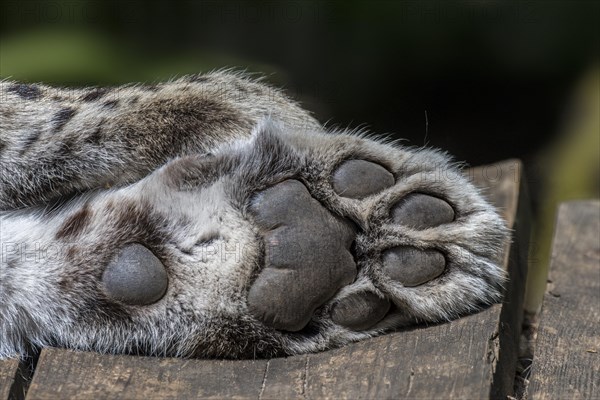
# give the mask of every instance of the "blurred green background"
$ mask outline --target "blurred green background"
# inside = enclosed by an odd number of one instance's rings
[[[283,86],[321,121],[344,126],[365,126],[375,132],[390,133],[415,145],[427,144],[446,149],[458,159],[476,165],[514,157],[524,160],[538,225],[531,265],[544,273],[555,206],[561,199],[598,197],[599,155],[598,67],[600,3],[596,1],[158,1],[123,0],[61,1],[7,0],[0,5],[0,77],[30,82],[44,82],[62,85],[111,85],[128,82],[155,82],[184,74],[231,66],[266,73],[271,82]]]

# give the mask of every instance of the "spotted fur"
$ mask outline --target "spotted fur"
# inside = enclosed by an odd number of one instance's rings
[[[504,277],[499,258],[508,234],[499,216],[442,152],[426,149],[410,149],[368,138],[353,132],[327,132],[316,120],[278,90],[240,74],[219,72],[186,77],[154,86],[137,85],[114,88],[65,89],[6,81],[1,83],[0,124],[0,357],[23,356],[47,345],[114,353],[207,357],[267,357],[319,351],[383,333],[395,327],[421,321],[440,321],[454,318],[500,299]],[[253,194],[291,177],[300,180],[317,200],[331,211],[359,223],[361,231],[356,241],[360,270],[357,280],[316,312],[308,327],[293,333],[272,329],[250,314],[245,296],[260,270],[265,251],[260,232],[247,208]],[[150,249],[164,265],[169,277],[169,288],[163,300],[144,306],[127,305],[108,297],[101,284],[103,270],[122,245],[136,242]],[[435,283],[418,289],[398,286],[382,275],[378,261],[384,248],[401,244],[422,245],[433,242],[450,257],[449,271]],[[446,230],[432,229],[420,233],[402,232],[386,223],[390,204],[413,190],[440,194],[461,211],[456,223]],[[334,194],[329,183],[332,172],[342,161],[356,158],[374,161],[391,171],[401,184],[361,202],[345,200]],[[367,331],[355,332],[334,324],[328,315],[332,304],[352,294],[367,289],[394,299],[395,306],[402,310]]]

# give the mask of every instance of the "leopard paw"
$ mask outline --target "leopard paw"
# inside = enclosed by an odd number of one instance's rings
[[[262,266],[248,291],[247,304],[249,312],[261,322],[275,329],[290,332],[300,331],[310,324],[335,326],[354,331],[381,329],[414,323],[448,320],[478,309],[501,298],[504,275],[499,258],[508,233],[503,222],[494,209],[442,154],[429,150],[411,150],[345,134],[317,134],[303,138],[288,134],[280,135],[274,127],[258,134],[250,145],[253,165],[260,164],[265,174],[236,183],[237,193],[245,193],[238,200],[257,230],[264,246]]]

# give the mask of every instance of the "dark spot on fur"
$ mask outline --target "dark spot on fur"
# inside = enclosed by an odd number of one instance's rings
[[[99,125],[84,139],[88,143],[96,145],[100,145],[102,138],[102,129],[103,121],[101,121]]]
[[[160,215],[152,211],[152,207],[148,204],[130,201],[132,202],[120,202],[117,204],[108,205],[107,210],[114,214],[110,217],[114,224],[114,229],[115,235],[112,239],[111,243],[118,243],[121,245],[130,242],[135,242],[143,245],[152,250],[159,259],[165,258],[165,252],[164,247],[170,237],[168,220]]]
[[[76,110],[70,107],[65,107],[57,112],[54,116],[52,121],[54,124],[54,131],[57,132],[61,130],[65,124],[69,122],[76,113]]]
[[[193,255],[193,251],[189,248],[178,247],[178,250],[182,253],[186,255]]]
[[[83,208],[78,211],[68,218],[61,226],[58,231],[56,235],[56,239],[74,238],[81,234],[84,229],[89,225],[91,218],[91,211],[86,203]]]
[[[85,102],[90,102],[95,101],[101,98],[108,92],[108,88],[95,88],[90,91],[84,95],[82,96],[81,100]]]
[[[147,85],[142,88],[145,90],[151,92],[156,92],[161,88],[157,85]]]
[[[119,102],[118,100],[111,100],[103,103],[103,107],[107,109],[112,109],[116,108]]]
[[[74,262],[76,260],[79,253],[77,249],[73,246],[69,247],[66,253],[66,260],[70,262]]]
[[[138,103],[139,99],[139,96],[135,96],[133,97],[129,100],[129,104],[133,105],[134,104]]]
[[[57,142],[56,144],[56,148],[53,153],[53,156],[55,160],[55,163],[60,163],[64,159],[70,156],[73,152],[74,142],[74,138],[71,137],[66,139],[65,141]]]
[[[42,94],[41,90],[37,85],[31,84],[26,84],[16,83],[11,85],[8,89],[9,92],[12,92],[18,95],[22,98],[28,100],[36,100],[40,98]]]
[[[62,278],[58,280],[58,286],[60,290],[60,292],[65,293],[69,292],[71,289],[73,285],[72,284],[72,279]],[[69,251],[73,250],[74,249],[70,248]]]
[[[252,122],[248,116],[240,115],[239,111],[216,98],[211,98],[198,95],[189,95],[176,98],[159,98],[147,99],[141,102],[140,106],[143,110],[139,118],[134,119],[126,115],[120,116],[116,122],[121,128],[121,137],[129,146],[138,147],[139,155],[155,158],[160,155],[162,157],[168,157],[187,147],[197,149],[201,143],[196,134],[190,135],[190,132],[204,132],[210,130],[220,137],[214,139],[219,141],[228,139],[240,129],[251,129]],[[152,137],[152,147],[139,148],[140,137]]]
[[[22,155],[26,153],[39,139],[42,133],[42,131],[38,129],[36,129],[26,138],[23,144],[23,146],[20,153]]]

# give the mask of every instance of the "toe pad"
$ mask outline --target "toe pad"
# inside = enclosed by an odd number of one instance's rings
[[[355,331],[365,330],[370,328],[382,319],[386,315],[390,308],[390,304],[389,300],[378,297],[375,293],[369,292],[358,292],[342,299],[334,306],[331,312],[331,316],[334,322]]]
[[[344,162],[335,172],[333,176],[333,187],[335,192],[343,197],[360,199],[379,192],[393,185],[395,182],[393,175],[380,165],[364,160],[350,160]]]
[[[435,250],[420,250],[416,248],[405,246],[388,249],[383,255],[383,271],[392,279],[401,283],[405,286],[417,286],[429,281],[437,277],[444,271],[446,262],[443,254]]]
[[[418,193],[411,193],[394,206],[391,213],[394,221],[396,223],[418,229],[424,229],[437,226],[446,223],[453,222],[455,215],[453,208],[444,200],[429,195]]]

